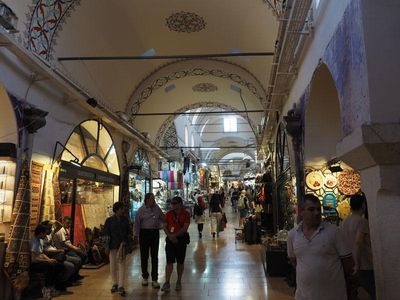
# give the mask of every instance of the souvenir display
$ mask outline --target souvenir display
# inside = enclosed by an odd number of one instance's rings
[[[346,195],[353,195],[359,192],[361,187],[361,181],[360,174],[356,171],[347,169],[342,171],[338,178],[338,188],[340,192]]]
[[[324,213],[335,213],[335,209],[337,206],[337,199],[335,194],[332,193],[328,193],[324,195],[322,203],[323,203],[323,209]]]
[[[324,183],[326,187],[330,188],[334,188],[337,184],[337,179],[334,175],[330,174],[326,174],[324,179]]]
[[[351,212],[349,201],[347,199],[340,202],[339,202],[337,210],[338,210],[339,216],[342,220],[346,219],[349,216]]]
[[[309,188],[313,190],[317,190],[321,188],[323,186],[324,182],[324,178],[321,172],[319,171],[311,171],[306,177],[306,183]]]

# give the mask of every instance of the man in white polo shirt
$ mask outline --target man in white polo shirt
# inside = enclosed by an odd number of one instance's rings
[[[303,221],[289,232],[287,240],[287,250],[288,256],[292,263],[296,268],[296,280],[297,286],[295,296],[295,300],[347,300],[347,295],[345,277],[350,278],[352,265],[351,249],[346,249],[345,244],[338,229],[335,225],[326,223],[321,223],[321,205],[319,199],[310,193],[304,196],[304,202],[302,210]]]

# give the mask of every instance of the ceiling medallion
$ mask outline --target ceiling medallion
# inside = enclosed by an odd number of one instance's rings
[[[203,18],[198,15],[194,13],[181,11],[173,14],[166,19],[166,24],[171,31],[192,33],[200,31],[204,29],[206,24]]]
[[[193,92],[216,92],[218,89],[219,88],[215,85],[211,83],[201,83],[194,85],[192,88]]]

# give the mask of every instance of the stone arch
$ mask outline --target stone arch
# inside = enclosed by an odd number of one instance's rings
[[[3,143],[12,143],[18,145],[19,140],[17,120],[11,100],[6,90],[0,81],[0,102],[1,106],[0,113],[0,136]]]
[[[328,161],[336,156],[336,145],[343,136],[341,118],[340,101],[337,88],[331,72],[325,64],[320,64],[314,73],[310,86],[308,98],[305,105],[304,126],[304,163],[305,167],[310,166],[322,166]]]
[[[186,111],[195,109],[200,108],[208,107],[209,108],[214,108],[216,107],[225,110],[238,111],[236,108],[223,104],[215,102],[200,102],[196,103],[185,106],[174,112],[174,114],[169,116],[163,123],[160,127],[156,136],[155,141],[156,146],[161,146],[162,139],[168,129],[171,125],[175,118],[177,113],[182,113]],[[236,113],[239,115],[249,122],[249,123],[252,128],[256,128],[256,124],[250,119],[249,119],[245,113],[238,113],[240,112]]]
[[[141,104],[145,102],[152,95],[153,91],[157,90],[176,80],[177,80],[191,76],[211,76],[219,78],[225,78],[245,88],[258,99],[265,109],[267,106],[267,97],[266,92],[261,83],[252,73],[245,68],[237,64],[216,59],[208,59],[216,62],[225,64],[240,69],[241,72],[247,73],[258,86],[254,84],[240,75],[232,72],[227,72],[220,68],[211,68],[202,66],[177,68],[177,69],[161,76],[156,76],[156,73],[172,65],[190,61],[191,60],[181,60],[165,64],[153,72],[141,81],[133,91],[130,96],[126,106],[126,112],[133,115],[137,113],[139,112]]]

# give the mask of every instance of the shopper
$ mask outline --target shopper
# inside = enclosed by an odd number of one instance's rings
[[[359,285],[367,291],[371,299],[376,299],[376,294],[374,276],[372,254],[368,220],[363,216],[366,215],[366,196],[362,193],[360,194],[352,195],[350,199],[351,215],[345,219],[342,225],[343,234],[347,247],[353,249],[353,258],[355,263],[353,275],[358,275]],[[358,299],[357,294],[358,296],[357,288],[355,288],[351,299]]]
[[[42,289],[43,297],[48,299],[54,296],[58,295],[59,291],[66,291],[66,286],[65,284],[67,279],[65,275],[65,268],[63,264],[58,262],[56,259],[50,258],[44,253],[43,241],[46,236],[47,228],[40,224],[35,228],[34,234],[31,240],[31,261],[30,270],[31,272],[42,273],[45,275],[45,287]]]
[[[190,215],[183,207],[183,201],[181,197],[175,196],[171,201],[172,209],[165,215],[164,231],[167,235],[166,240],[166,245],[165,247],[167,263],[165,271],[165,275],[166,279],[164,285],[163,283],[162,291],[168,292],[170,289],[170,280],[173,269],[173,264],[177,262],[177,276],[178,274],[175,290],[179,291],[182,287],[181,281],[184,269],[184,263],[186,252],[186,247],[190,240],[189,234],[187,232],[190,222]]]
[[[346,247],[340,231],[335,225],[327,223],[321,223],[321,207],[320,200],[315,196],[311,194],[304,195],[304,202],[302,208],[303,221],[290,231],[287,238],[287,252],[290,260],[296,269],[296,280],[297,286],[295,294],[295,300],[346,300],[347,298],[345,277],[347,279],[351,277],[352,265],[351,249],[346,249]]]
[[[139,240],[141,261],[142,277],[142,285],[147,287],[149,274],[148,271],[148,267],[149,251],[151,256],[151,266],[152,288],[159,288],[160,286],[158,282],[158,261],[159,241],[160,235],[159,230],[162,228],[164,220],[164,215],[162,211],[155,201],[155,197],[153,193],[146,193],[144,200],[144,205],[138,209],[136,216],[135,223],[136,232],[139,234]]]
[[[197,226],[200,240],[202,237],[202,233],[205,220],[204,209],[205,211],[206,206],[201,195],[200,194],[197,198],[197,201],[193,209],[193,217]]]
[[[66,252],[66,255],[74,260],[78,258],[80,259],[80,267],[87,262],[87,255],[78,247],[72,244],[70,237],[70,228],[72,220],[68,215],[63,218],[63,223],[60,229],[54,233],[53,238],[55,246],[59,249],[63,248]],[[79,280],[83,277],[79,276]]]
[[[107,237],[108,243],[107,241],[105,251],[108,256],[109,254],[110,265],[110,269],[112,277],[112,284],[111,293],[117,292],[124,297],[125,293],[124,284],[125,273],[126,249],[129,239],[129,221],[125,214],[123,202],[116,202],[113,206],[114,215],[108,218],[107,219],[104,226],[104,232]],[[119,270],[117,278],[117,264]]]
[[[247,197],[246,190],[242,190],[237,204],[237,208],[239,211],[239,227],[243,227],[244,225],[244,220],[246,217],[248,213],[249,207],[249,201]]]
[[[219,225],[221,220],[222,214],[222,209],[221,204],[220,197],[218,193],[214,193],[211,198],[210,202],[210,206],[209,209],[211,213],[211,221],[210,223],[211,227],[211,231],[213,238],[213,240],[217,234],[218,237],[219,233]]]
[[[52,237],[52,228],[55,222],[46,220],[40,223],[46,228],[46,235],[43,239],[43,253],[50,258],[55,259],[60,263],[64,265],[64,271],[61,279],[63,282],[67,282],[68,285],[77,279],[73,274],[78,274],[79,270],[80,259],[76,257],[76,265],[72,262],[67,259],[64,249],[57,249],[54,244]]]

